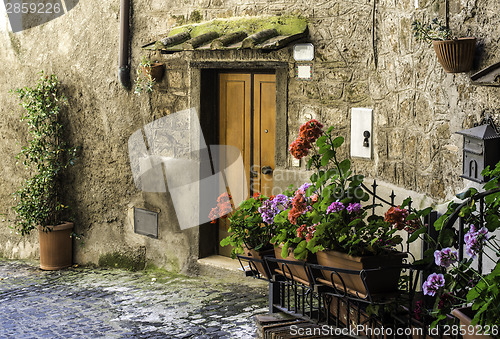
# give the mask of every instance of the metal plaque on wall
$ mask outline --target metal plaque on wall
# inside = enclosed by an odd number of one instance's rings
[[[148,236],[154,238],[158,238],[158,213],[156,212],[134,207],[134,232],[140,234]]]

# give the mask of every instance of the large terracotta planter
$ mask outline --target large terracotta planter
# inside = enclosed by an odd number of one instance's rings
[[[278,266],[284,275],[291,279],[290,272],[294,280],[298,281],[305,284],[309,284],[309,276],[307,272],[308,268],[303,265],[299,265],[278,263]],[[276,258],[290,261],[301,262],[305,262],[305,260],[299,260],[294,258],[293,252],[294,248],[289,248],[287,257],[282,257],[282,246],[274,247]]]
[[[278,266],[275,262],[269,262],[269,265],[259,262],[252,262],[251,267],[255,266],[260,274],[269,279],[271,278],[275,268]],[[263,261],[265,256],[275,257],[274,249],[269,249],[262,251],[257,251],[253,249],[249,249],[243,246],[244,253],[243,255],[248,257],[255,258]]]
[[[478,338],[487,339],[494,339],[491,336],[482,334],[485,328],[483,327],[477,326],[477,332],[481,333],[476,335],[476,331],[472,331],[473,327],[469,325],[471,325],[471,321],[474,316],[474,312],[471,307],[467,307],[463,308],[459,308],[452,311],[452,315],[453,315],[460,320],[460,328],[465,328],[466,332],[465,334],[462,334],[463,339],[474,339]]]
[[[433,46],[437,56],[438,60],[446,72],[453,73],[468,72],[472,68],[476,43],[476,38],[466,37],[468,38],[461,38],[454,40],[449,40],[441,41],[437,40],[433,41]]]
[[[402,264],[402,260],[408,255],[404,253],[397,252],[386,255],[358,257],[335,251],[320,251],[316,254],[319,265],[356,271],[367,270],[365,279],[367,291],[360,274],[350,274],[338,272],[338,275],[334,272],[326,270],[321,270],[326,280],[335,285],[342,291],[353,293],[357,292],[366,295],[368,291],[373,295],[376,294],[396,292],[401,271],[401,267],[384,269],[384,267],[398,266]],[[369,271],[371,269],[377,269],[382,268],[381,270]]]
[[[151,67],[142,67],[142,70],[143,74],[147,76],[147,75],[151,74],[151,76],[153,80],[158,82],[159,81],[163,78],[165,68],[163,63],[153,63],[152,62]]]
[[[40,261],[40,268],[43,270],[57,270],[66,268],[72,265],[72,238],[71,236],[74,224],[70,222],[68,222],[55,226],[47,226],[51,230],[44,232],[41,227],[38,227],[39,231]]]

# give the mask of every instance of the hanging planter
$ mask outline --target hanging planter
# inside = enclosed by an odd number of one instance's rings
[[[471,70],[473,64],[476,42],[476,38],[469,37],[452,40],[446,40],[442,41],[436,40],[432,42],[439,62],[447,73],[452,73],[467,72]]]
[[[147,77],[151,76],[151,79],[156,82],[160,81],[163,77],[165,68],[163,63],[151,63],[150,65],[142,66],[142,70],[143,74]]]
[[[135,82],[135,88],[134,93],[139,95],[144,92],[151,93],[155,84],[159,82],[163,78],[165,67],[163,63],[153,62],[146,57],[142,57],[141,62],[138,67],[136,71],[137,76]]]
[[[413,22],[412,26],[416,40],[432,44],[439,62],[447,73],[454,73],[467,72],[471,70],[473,64],[476,42],[476,38],[471,37],[459,38],[453,38],[451,31],[448,27],[444,25],[436,18],[429,24],[424,24],[417,20]]]

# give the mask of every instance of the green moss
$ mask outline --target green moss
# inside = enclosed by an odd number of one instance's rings
[[[238,17],[226,19],[216,19],[199,24],[190,24],[181,26],[173,29],[169,32],[169,36],[171,36],[185,31],[190,32],[192,38],[212,31],[217,32],[220,36],[232,32],[243,31],[250,35],[263,30],[275,28],[278,31],[279,35],[292,35],[304,32],[307,27],[307,20],[296,16],[260,16],[258,17]]]
[[[99,266],[126,269],[126,270],[135,271],[141,270],[145,268],[145,253],[141,252],[132,254],[127,253],[113,252],[101,256],[98,262]]]
[[[145,275],[149,278],[156,278],[156,281],[160,282],[164,282],[172,279],[173,278],[181,278],[188,279],[188,277],[180,274],[177,272],[170,271],[163,268],[158,267],[153,264],[149,263],[144,270]]]
[[[203,18],[201,14],[198,10],[196,10],[192,12],[189,18],[189,22],[196,23],[202,22]]]
[[[176,16],[177,15],[172,15],[172,18],[176,21],[176,25],[184,25],[186,23],[186,19],[185,19],[184,15],[180,15]]]

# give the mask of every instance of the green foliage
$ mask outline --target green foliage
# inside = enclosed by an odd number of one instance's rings
[[[292,224],[288,218],[290,210],[283,211],[275,217],[276,234],[271,241],[276,244],[284,244],[283,253],[288,253],[288,247],[294,248],[293,254],[296,259],[305,259],[309,253],[315,253],[320,250],[328,249],[335,250],[354,255],[376,255],[384,253],[403,241],[402,238],[395,234],[397,230],[381,216],[366,217],[372,205],[360,208],[359,202],[368,201],[369,196],[360,186],[365,178],[361,175],[353,174],[350,160],[338,158],[338,150],[344,143],[344,137],[333,135],[333,127],[331,127],[316,140],[307,163],[307,168],[314,171],[310,178],[311,186],[305,191],[305,195],[309,210],[298,217],[296,224]],[[333,202],[341,203],[345,208],[337,212],[326,212]],[[361,209],[356,212],[348,211],[346,207],[356,205]],[[309,229],[314,228],[313,237]]]
[[[472,322],[473,325],[478,324],[493,324],[500,319],[500,264],[498,261],[494,269],[476,284],[467,294],[467,302],[473,302],[472,309],[476,312]]]
[[[412,28],[414,32],[414,36],[417,41],[422,41],[432,45],[432,40],[447,40],[451,39],[451,31],[436,18],[431,21],[431,23],[426,25],[416,19],[412,24]]]
[[[151,74],[151,68],[152,64],[151,60],[144,56],[141,59],[141,61],[136,70],[136,74],[135,87],[134,93],[138,95],[142,94],[143,92],[150,93],[153,91],[153,87],[156,82],[153,78]],[[145,69],[145,72],[142,70]]]
[[[464,259],[447,269],[440,267],[434,267],[436,272],[443,273],[445,277],[445,285],[437,296],[434,307],[431,313],[434,317],[433,326],[450,320],[448,315],[453,308],[460,307],[471,303],[475,314],[471,324],[479,324],[483,326],[496,324],[500,316],[500,291],[499,287],[500,281],[500,266],[498,260],[500,256],[500,246],[496,238],[492,233],[500,229],[500,189],[498,184],[500,177],[500,163],[492,170],[486,168],[481,174],[491,179],[484,185],[484,192],[480,193],[477,189],[471,188],[456,195],[463,203],[450,202],[446,212],[433,224],[438,232],[437,243],[433,243],[431,248],[425,252],[424,263],[434,263],[434,251],[448,247],[457,249],[459,245],[458,240],[459,235],[457,229],[447,226],[457,216],[461,217],[465,226],[465,233],[470,230],[472,224],[478,229],[483,225],[490,233],[478,251],[483,253],[487,257],[496,262],[495,268],[490,272],[481,274],[472,267],[474,259]],[[476,209],[476,205],[481,195],[485,195],[484,202],[483,221]],[[489,253],[484,252],[486,248],[490,249]]]
[[[230,235],[220,241],[221,246],[225,246],[229,245],[233,246],[230,257],[235,258],[237,254],[243,253],[243,246],[258,251],[264,250],[271,247],[270,241],[274,233],[274,225],[269,225],[263,221],[262,217],[258,209],[268,197],[262,196],[249,198],[241,203],[237,210],[232,213],[227,219],[230,224],[228,231]]]
[[[34,87],[27,87],[14,90],[18,96],[24,109],[20,120],[28,125],[29,138],[28,143],[17,156],[22,162],[31,175],[14,195],[17,203],[13,208],[18,217],[16,228],[23,235],[29,234],[31,230],[39,225],[44,228],[50,225],[57,225],[62,221],[61,214],[67,207],[60,200],[61,187],[60,182],[62,171],[74,163],[76,156],[76,149],[72,147],[63,141],[63,126],[60,118],[62,109],[67,100],[61,92],[58,79],[55,75],[46,76],[42,71],[40,79]]]

